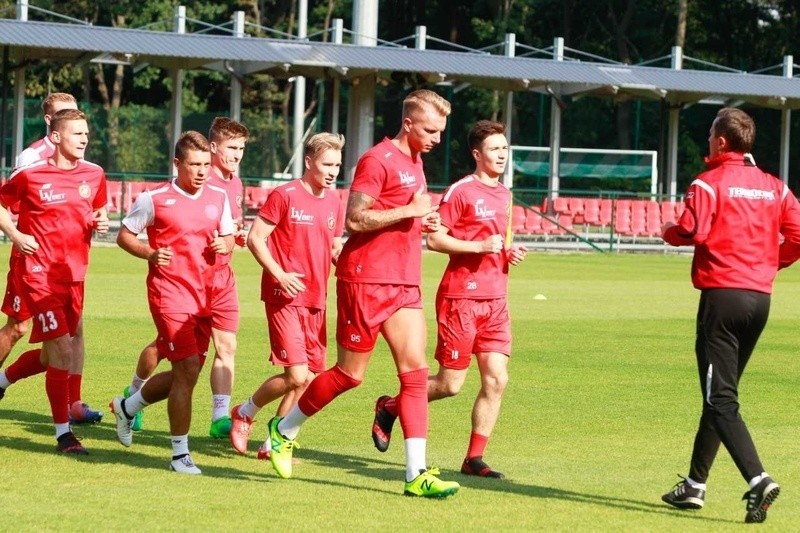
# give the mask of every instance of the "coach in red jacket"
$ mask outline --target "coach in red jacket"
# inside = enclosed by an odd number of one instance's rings
[[[701,293],[697,318],[695,347],[703,401],[703,408],[694,444],[689,474],[661,499],[665,502],[681,509],[698,509],[703,506],[707,479],[720,444],[724,444],[750,488],[746,493],[746,522],[764,522],[769,507],[779,494],[780,488],[765,471],[747,428],[739,413],[738,383],[768,318],[772,288],[778,268],[790,265],[800,254],[800,204],[784,182],[758,169],[749,155],[755,136],[755,125],[751,117],[739,109],[725,108],[719,111],[710,129],[707,169],[692,182],[685,195],[686,208],[678,223],[664,224],[663,239],[671,245],[695,245],[691,282]]]

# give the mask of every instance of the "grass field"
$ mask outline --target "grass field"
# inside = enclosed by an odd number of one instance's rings
[[[92,455],[79,459],[57,455],[41,376],[13,385],[0,404],[0,456],[2,517],[0,530],[118,531],[123,530],[300,530],[407,530],[430,531],[499,530],[727,530],[743,522],[745,485],[726,452],[720,454],[709,483],[705,510],[680,512],[664,506],[658,498],[686,473],[701,402],[693,354],[694,315],[698,296],[689,283],[690,257],[657,255],[532,255],[511,274],[510,299],[515,340],[510,382],[499,421],[485,458],[509,477],[504,481],[464,477],[458,471],[468,441],[470,410],[479,381],[474,367],[460,396],[431,404],[428,462],[442,468],[442,477],[462,483],[461,492],[443,502],[402,498],[403,448],[398,437],[387,454],[378,454],[368,437],[375,397],[397,390],[396,374],[384,342],[380,342],[364,384],[340,398],[302,428],[293,479],[280,480],[269,465],[253,458],[273,409],[269,406],[260,414],[248,457],[237,455],[227,442],[207,438],[211,402],[207,369],[196,388],[190,447],[203,475],[196,478],[168,472],[170,449],[165,404],[150,406],[145,413],[146,432],[135,434],[132,448],[119,446],[109,413],[101,425],[75,429]],[[800,307],[800,267],[779,275],[770,320],[742,384],[743,411],[767,469],[784,488],[764,527],[788,531],[800,524],[800,464],[799,460],[797,322]],[[107,403],[129,382],[139,351],[155,335],[143,293],[146,264],[113,247],[94,249],[87,285],[85,324],[88,352],[83,399],[107,412]],[[245,251],[235,257],[242,313],[234,402],[242,402],[273,369],[267,362],[268,348],[256,263]],[[441,255],[427,254],[424,267],[426,312],[432,325],[432,297],[445,263]],[[0,260],[5,261],[9,247],[0,245]],[[21,342],[11,357],[27,348]]]

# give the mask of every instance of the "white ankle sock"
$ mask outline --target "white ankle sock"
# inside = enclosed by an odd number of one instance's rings
[[[406,481],[410,482],[419,475],[421,470],[427,470],[426,459],[426,438],[410,438],[404,440],[406,456]]]
[[[706,484],[704,483],[700,483],[695,481],[691,478],[686,476],[685,481],[693,488],[702,490],[706,490]]]
[[[229,416],[230,403],[231,395],[222,395],[214,394],[212,397],[212,421],[215,421],[221,418]]]
[[[132,395],[141,389],[141,388],[147,380],[139,377],[138,374],[134,373],[129,390],[129,394]]]
[[[239,407],[239,415],[254,419],[255,417],[261,409],[261,408],[254,404],[251,396],[248,400]]]
[[[768,477],[768,475],[766,472],[762,472],[762,474],[753,478],[748,482],[750,489],[752,489],[758,485],[764,478]]]
[[[179,436],[172,435],[171,439],[173,451],[173,457],[177,457],[183,455],[189,454],[188,438],[188,434],[184,435],[177,435]]]
[[[301,425],[309,418],[299,409],[299,407],[295,404],[287,415],[278,423],[278,431],[285,437],[291,440],[295,440],[299,433]]]

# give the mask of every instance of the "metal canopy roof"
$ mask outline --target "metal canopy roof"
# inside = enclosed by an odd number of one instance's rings
[[[720,72],[606,64],[600,62],[509,57],[478,52],[459,52],[383,46],[371,47],[303,41],[170,32],[47,22],[0,19],[0,45],[9,46],[11,60],[21,63],[31,60],[49,60],[83,62],[105,54],[132,64],[144,63],[163,68],[226,70],[225,63],[243,75],[264,72],[281,77],[300,75],[317,78],[337,78],[349,80],[370,74],[387,76],[394,72],[417,73],[430,82],[453,81],[500,90],[545,92],[546,88],[558,95],[596,94],[620,98],[664,99],[674,106],[710,98],[743,101],[766,107],[787,109],[800,108],[800,80],[774,75]]]

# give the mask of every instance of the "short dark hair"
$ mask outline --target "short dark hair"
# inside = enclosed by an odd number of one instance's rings
[[[185,159],[188,151],[193,151],[210,152],[210,146],[209,142],[204,135],[196,131],[190,131],[182,132],[175,146],[175,158],[181,161]]]
[[[506,129],[504,124],[496,121],[486,120],[480,120],[472,127],[468,133],[468,146],[470,151],[480,148],[484,140],[491,135],[500,134],[505,134]]]
[[[718,137],[723,137],[727,140],[729,151],[741,153],[747,153],[751,151],[755,140],[756,127],[752,118],[745,112],[737,108],[722,108],[718,112],[712,126],[714,135]]]
[[[247,140],[249,136],[249,131],[247,127],[241,123],[226,117],[216,117],[212,122],[209,133],[209,140],[213,142],[218,142],[238,138],[243,138]]]

